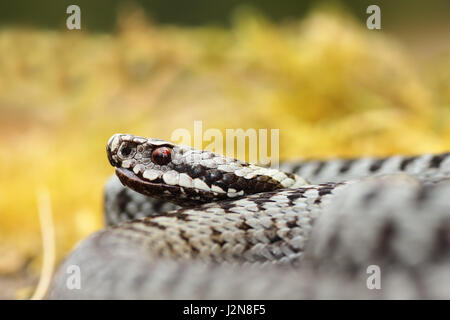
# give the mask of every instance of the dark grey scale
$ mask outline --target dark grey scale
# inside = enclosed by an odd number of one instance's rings
[[[272,247],[269,247],[269,251],[276,260],[282,259],[285,255],[283,252],[283,250],[277,250],[276,245],[277,242],[273,242],[272,244],[271,242]],[[290,249],[293,253],[298,253],[299,251],[287,243],[285,243],[284,247],[286,247]],[[293,260],[292,262],[292,266],[295,266],[295,262]]]
[[[130,215],[129,211],[127,209],[127,205],[131,202],[132,198],[128,193],[127,189],[124,188],[124,189],[119,192],[116,199],[117,199],[117,203],[119,212],[124,213],[126,214],[128,218],[133,219],[134,217]]]
[[[296,176],[294,173],[285,172],[286,176],[294,180],[295,180]]]
[[[141,220],[134,220],[147,226],[154,227],[159,228],[157,229],[163,230],[167,229],[166,226],[164,226],[158,223],[153,220],[149,219],[143,219]]]
[[[217,230],[214,226],[211,226],[210,228],[212,232],[212,236],[211,238],[213,242],[218,244],[219,246],[223,246],[225,243],[225,241],[221,239],[221,237],[222,233]]]
[[[254,188],[255,192],[260,193],[258,192],[263,192],[265,187],[265,184],[261,182],[256,181],[254,184]]]
[[[244,190],[244,192],[249,193],[253,191],[254,189],[253,187],[256,183],[253,181],[246,179],[243,177],[239,177],[236,182],[236,184],[240,190]]]
[[[415,198],[418,205],[419,205],[424,202],[428,199],[429,195],[433,190],[433,185],[423,185],[418,191]]]
[[[241,223],[238,227],[243,230],[246,231],[252,229],[251,225],[250,227],[245,221]]]
[[[223,175],[222,174],[219,170],[215,169],[212,169],[207,172],[208,173],[210,182],[213,183],[221,179],[222,179]]]
[[[292,172],[297,173],[300,171],[306,162],[302,162],[297,164],[292,168]]]
[[[278,229],[274,224],[273,226],[267,229],[266,228],[265,234],[266,232],[266,236],[269,240],[269,243],[272,244],[276,243],[283,240],[277,233]]]
[[[342,165],[339,170],[339,173],[343,174],[349,171],[352,165],[355,161],[355,159],[344,159]]]
[[[270,178],[267,176],[260,175],[253,179],[252,178],[253,183],[253,187],[256,193],[257,192],[262,192],[266,190],[266,184],[267,182]]]
[[[334,182],[329,182],[325,183],[322,183],[317,185],[319,190],[322,189],[333,189],[340,185],[342,185],[342,183]],[[306,187],[305,189],[301,189],[303,192],[308,189]]]
[[[258,175],[256,179],[257,181],[262,182],[266,182],[270,179],[272,179],[268,176],[262,175]]]
[[[272,178],[269,178],[266,183],[266,185],[270,185],[266,188],[268,192],[279,188],[283,188],[283,187],[280,183],[280,182]]]
[[[268,202],[267,200],[254,199],[253,202],[257,204],[256,205],[259,211],[263,211],[265,210],[264,205],[264,204]]]
[[[305,188],[298,188],[300,189],[296,189],[295,192],[290,193],[288,196],[288,198],[292,200],[296,200],[298,198],[303,197],[305,196],[303,196],[307,189]]]
[[[342,242],[340,229],[343,227],[338,223],[334,228],[329,231],[328,230],[329,234],[324,235],[327,237],[326,242],[321,249],[319,257],[311,248],[316,244],[310,241],[309,242],[306,249],[304,253],[304,258],[303,263],[312,266],[315,270],[324,267],[328,266],[321,261],[326,257],[334,257],[339,250]],[[342,259],[346,259],[345,260],[347,271],[352,269],[348,266],[352,264],[351,259],[348,259],[344,256],[345,252],[341,255]],[[316,236],[314,229],[311,235]]]
[[[430,170],[432,168],[436,168],[438,169],[443,161],[444,160],[448,157],[450,156],[450,153],[446,153],[442,154],[433,156],[430,162],[429,166]]]
[[[334,188],[332,187],[323,187],[325,188],[320,188],[319,191],[319,196],[324,196],[328,194],[331,194]]]
[[[199,165],[194,165],[196,166],[188,167],[188,168],[187,172],[192,179],[199,178],[204,178],[205,174],[205,169],[204,167]]]
[[[169,241],[166,242],[166,243],[169,251],[171,252],[175,252],[174,247],[173,249],[173,244]],[[160,252],[166,251],[162,248],[161,247]]]
[[[339,227],[338,225],[330,237],[327,242],[326,250],[329,252],[324,254],[330,254],[334,253],[340,242],[340,238]]]
[[[241,257],[246,255],[244,254],[252,250],[253,244],[251,241],[245,241],[247,242],[243,243],[244,247],[243,252],[245,253],[242,255],[238,254],[234,254],[232,255],[232,259],[236,261],[246,261]],[[268,260],[264,257],[260,254],[257,254],[253,253],[252,256],[252,261],[250,261],[256,263],[260,262],[262,263]]]
[[[382,166],[387,159],[388,158],[379,158],[374,161],[369,168],[369,170],[371,173],[375,173],[376,171],[380,170]]]
[[[287,197],[289,201],[289,205],[292,206],[294,206],[294,203],[297,199],[301,198],[305,198],[304,195],[304,190],[299,191],[301,192],[297,192],[289,194]]]
[[[400,165],[400,169],[402,170],[406,170],[407,166],[419,157],[415,156],[411,156],[413,157],[406,157],[401,161]]]
[[[432,247],[433,249],[430,253],[430,259],[434,262],[438,262],[448,258],[450,254],[449,252],[450,244],[450,218],[444,218],[441,222],[438,227],[435,231],[434,243]]]
[[[321,171],[322,171],[325,166],[327,162],[325,161],[320,161],[316,162],[318,163],[312,174],[315,176],[319,175]]]
[[[222,209],[226,211],[230,211],[228,210],[231,209],[235,207],[234,201],[233,203],[232,201],[234,200],[229,200],[227,201],[223,201],[217,202],[216,206],[217,205]]]
[[[226,192],[228,187],[228,186],[223,180],[222,178],[221,180],[219,180],[215,182],[214,181],[214,185],[219,187]]]
[[[382,190],[380,186],[379,188],[374,189],[364,195],[361,199],[362,202],[366,205],[368,205],[374,201],[379,195]]]
[[[204,176],[199,177],[199,179],[206,183],[210,188],[213,184],[216,185],[218,184],[216,182],[222,178],[222,174],[219,170],[215,169],[205,169],[205,173]]]
[[[272,180],[273,181],[269,180],[267,182],[263,184],[263,192],[273,191],[282,188],[278,181]]]
[[[146,201],[153,204],[153,209],[154,213],[164,212],[165,211],[177,209],[180,207],[163,201],[160,201],[156,199],[149,199]]]
[[[340,182],[331,182],[327,183],[319,184],[319,186],[327,188],[333,188],[333,189],[337,187],[338,186],[344,185],[346,183]]]
[[[187,172],[187,168],[185,164],[176,164],[178,165],[173,165],[173,170],[177,171],[179,173],[185,173]]]
[[[376,241],[377,246],[373,250],[373,256],[377,259],[383,259],[389,263],[395,263],[395,255],[390,244],[395,243],[394,239],[397,233],[397,229],[395,223],[392,219],[388,219],[383,221],[383,225],[379,233],[378,238]]]
[[[283,258],[284,255],[282,251],[281,250],[277,250],[274,248],[268,250],[270,251],[270,252],[273,257],[278,260],[282,258]],[[295,252],[294,250],[293,252]]]
[[[178,209],[180,210],[166,212],[162,212],[156,215],[156,216],[161,217],[159,216],[166,217],[174,217],[182,221],[187,221],[189,217],[189,214],[183,213],[187,210],[190,210],[188,209]]]
[[[248,194],[250,191],[251,182],[250,182],[246,179],[242,177],[238,177],[235,181],[235,182],[230,185],[229,188],[232,188],[238,191],[244,190],[243,191]]]
[[[303,252],[303,249],[300,249],[296,248],[289,243],[287,243],[287,247],[294,253],[298,253]],[[298,266],[298,263],[301,261],[299,260],[298,259],[298,258],[292,262],[293,264],[293,266]]]
[[[180,229],[179,232],[180,238],[185,241],[185,242],[192,252],[192,254],[194,258],[200,253],[199,249],[198,249],[190,243],[189,238],[189,237],[183,229]]]
[[[259,195],[255,195],[257,196],[253,198],[250,197],[251,200],[257,202],[259,201],[267,203],[272,202],[278,202],[272,198],[277,195],[279,191],[280,190],[276,189],[274,190],[267,191]],[[294,193],[299,193],[302,195],[307,190],[297,189],[292,189],[287,191],[291,191]]]
[[[209,186],[210,188],[212,183],[212,182],[209,178],[209,174],[208,176],[206,169],[205,171],[205,175],[198,177],[198,179],[199,179]]]
[[[290,221],[286,222],[286,226],[289,228],[293,228],[298,227],[298,217],[294,217],[294,219]]]
[[[235,174],[231,173],[227,173],[223,175],[223,179],[222,179],[224,183],[229,184],[233,183],[238,177]]]
[[[268,180],[266,184],[266,191],[272,191],[277,189],[281,189],[285,187],[283,186],[282,186],[280,182],[272,178]]]
[[[221,179],[217,180],[214,184],[219,187],[223,189],[226,192],[231,184],[237,179],[237,176],[235,174],[231,173],[226,173],[222,175]]]

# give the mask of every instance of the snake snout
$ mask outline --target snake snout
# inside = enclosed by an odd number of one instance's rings
[[[113,160],[110,150],[109,146],[107,145],[106,149],[107,153],[108,161],[109,159],[110,164],[114,167],[116,166],[116,162]]]
[[[109,161],[111,165],[115,167],[118,165],[117,161],[115,161],[113,155],[115,155],[120,145],[120,138],[121,134],[114,134],[109,140],[106,147],[107,156]]]

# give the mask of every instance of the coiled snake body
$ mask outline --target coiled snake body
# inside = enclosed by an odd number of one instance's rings
[[[109,141],[107,147],[108,160],[116,169],[116,176],[108,181],[105,190],[105,215],[108,227],[83,240],[62,264],[55,275],[48,296],[53,299],[77,298],[110,299],[271,299],[322,298],[450,298],[450,154],[403,157],[346,159],[284,163],[280,170],[260,167],[213,153],[173,144],[166,141],[116,133]],[[79,266],[82,286],[78,289],[67,287],[67,268],[73,265]],[[374,267],[381,273],[381,287],[371,288],[367,280]]]

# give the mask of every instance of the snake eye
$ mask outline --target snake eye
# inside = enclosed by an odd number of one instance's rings
[[[162,147],[155,149],[152,153],[152,161],[157,164],[160,165],[164,165],[168,164],[171,160],[171,154],[172,156],[171,149],[167,147]]]
[[[120,148],[118,152],[118,154],[120,157],[125,159],[133,157],[136,152],[134,146],[128,143],[123,143]]]

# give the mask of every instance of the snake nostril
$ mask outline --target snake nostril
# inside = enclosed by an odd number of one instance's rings
[[[123,142],[117,152],[117,156],[122,159],[128,159],[133,157],[136,153],[136,147],[133,143],[129,142]]]
[[[121,151],[121,154],[126,157],[130,155],[132,150],[129,146],[124,147]]]

